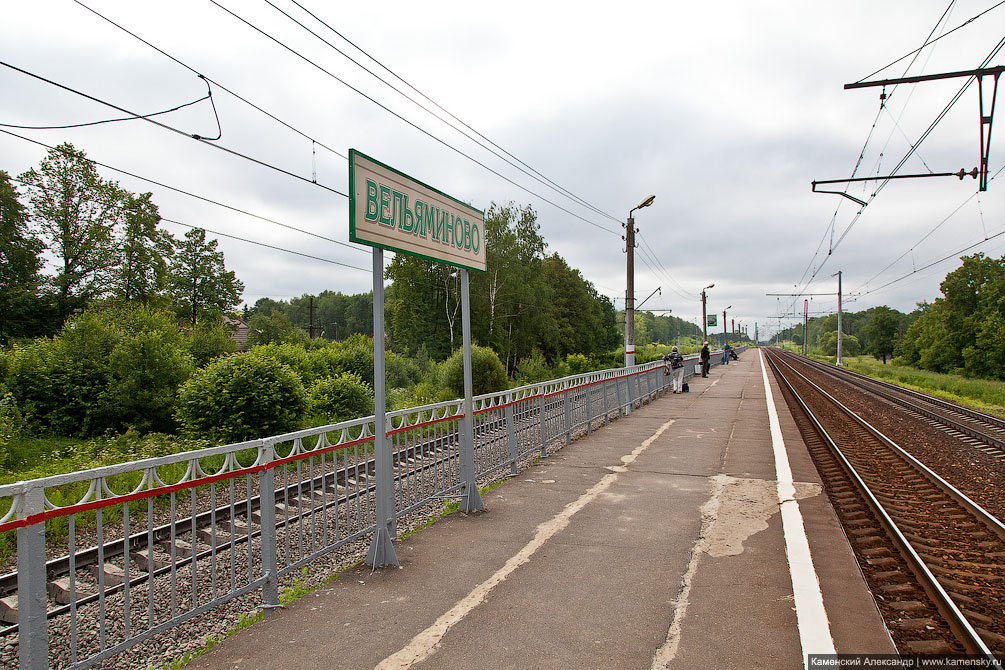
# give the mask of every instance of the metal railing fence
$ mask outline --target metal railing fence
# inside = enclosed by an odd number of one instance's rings
[[[391,536],[397,518],[437,500],[457,498],[491,476],[516,475],[520,464],[545,455],[550,444],[564,444],[666,393],[670,380],[659,361],[622,369],[605,370],[474,397],[473,444],[464,444],[461,399],[387,413],[386,432],[392,453],[391,491],[380,490],[373,453],[374,416],[267,438],[0,486],[0,532],[16,531],[17,571],[0,577],[0,647],[17,635],[20,666],[26,669],[90,666],[236,598],[259,590],[263,609],[279,607],[279,579],[348,543],[374,535],[378,495],[392,499]],[[462,477],[461,455],[469,448],[475,466],[469,482]],[[693,355],[686,370],[694,375]]]

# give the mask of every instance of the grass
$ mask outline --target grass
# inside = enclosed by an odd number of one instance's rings
[[[891,363],[884,364],[880,361],[868,356],[846,357],[842,360],[846,367],[857,372],[910,389],[930,394],[996,416],[1005,417],[1005,382],[969,378],[958,375],[937,373]]]

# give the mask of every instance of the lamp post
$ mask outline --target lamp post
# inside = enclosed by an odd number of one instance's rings
[[[655,195],[650,195],[639,203],[636,207],[631,209],[628,217],[626,229],[627,275],[627,281],[625,305],[625,367],[632,367],[635,363],[634,338],[634,260],[635,232],[633,214],[635,210],[650,206],[655,199]]]
[[[727,342],[727,330],[726,325],[727,323],[726,310],[731,309],[732,305],[728,305],[723,311],[723,343],[724,349]]]
[[[706,290],[714,287],[714,282],[702,289],[701,293],[702,309],[702,327],[703,341],[707,341],[707,332],[706,295]]]

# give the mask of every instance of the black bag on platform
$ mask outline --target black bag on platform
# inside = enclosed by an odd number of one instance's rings
[[[689,386],[688,384],[685,380],[682,384],[682,392],[686,393],[689,392]]]

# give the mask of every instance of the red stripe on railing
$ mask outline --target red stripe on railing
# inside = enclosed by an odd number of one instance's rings
[[[272,461],[267,464],[244,468],[230,472],[213,475],[198,479],[132,493],[120,496],[87,502],[51,510],[28,516],[24,519],[16,520],[0,524],[0,533],[44,522],[50,519],[150,498],[200,486],[236,478],[272,469],[277,466],[325,453],[358,445],[373,440],[373,436],[338,445],[332,445],[323,449],[293,455]]]

